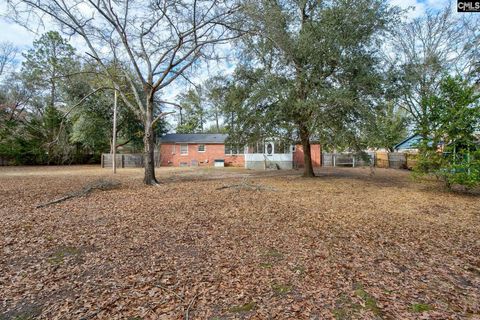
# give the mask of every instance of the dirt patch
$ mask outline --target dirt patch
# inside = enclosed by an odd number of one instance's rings
[[[447,192],[438,182],[414,182],[407,171],[378,169],[372,175],[369,169],[335,168],[321,169],[315,179],[301,178],[301,171],[251,171],[234,168],[162,168],[156,173],[161,183],[158,187],[143,187],[141,169],[120,169],[114,178],[122,184],[121,188],[74,198],[35,210],[36,205],[75,191],[101,178],[113,178],[110,170],[89,166],[66,167],[28,167],[0,168],[0,319],[27,316],[42,319],[92,317],[96,319],[183,319],[188,311],[189,319],[324,319],[474,319],[480,317],[480,197]]]

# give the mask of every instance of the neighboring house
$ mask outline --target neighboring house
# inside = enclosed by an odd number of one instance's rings
[[[422,137],[418,134],[414,134],[401,142],[394,146],[394,151],[396,152],[411,153],[417,153],[419,150],[419,146],[421,142]],[[444,143],[440,142],[437,147],[438,152],[442,152]],[[433,141],[429,141],[427,146],[432,146]]]
[[[397,152],[409,152],[414,153],[418,152],[418,147],[421,141],[421,137],[418,133],[407,138],[401,142],[394,146],[394,151]],[[440,142],[438,146],[438,151],[443,151],[444,142]],[[478,142],[480,145],[480,132],[475,132],[474,136],[478,137]],[[431,146],[433,142],[429,141],[428,145]]]
[[[301,145],[290,146],[286,147],[278,145],[273,139],[262,142],[260,148],[258,144],[254,147],[239,147],[226,144],[228,135],[224,134],[167,134],[160,138],[160,166],[214,166],[215,162],[222,163],[226,166],[243,167],[251,169],[263,169],[267,167],[272,167],[282,169],[288,169],[304,166],[303,155],[303,149]],[[313,166],[318,168],[321,164],[321,149],[319,144],[312,144],[311,149]]]
[[[419,145],[421,141],[421,137],[418,133],[407,138],[396,145],[394,147],[394,151],[397,152],[418,152],[418,145]]]

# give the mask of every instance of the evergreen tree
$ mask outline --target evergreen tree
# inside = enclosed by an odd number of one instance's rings
[[[176,131],[180,133],[200,133],[204,132],[205,124],[208,119],[208,114],[202,94],[202,89],[198,87],[194,89],[190,89],[185,93],[180,94],[179,99],[180,103],[181,111],[179,115],[177,128]]]
[[[58,103],[62,102],[61,95],[65,84],[71,74],[76,71],[78,64],[75,58],[75,50],[66,39],[62,38],[58,32],[51,31],[44,34],[38,39],[33,42],[33,48],[27,51],[24,55],[25,60],[22,65],[22,73],[26,79],[36,90],[38,95],[43,95],[45,98],[44,105],[57,107]]]
[[[246,55],[243,64],[251,70],[261,69],[262,77],[255,86],[256,96],[264,95],[262,104],[272,110],[269,115],[276,114],[271,119],[294,126],[304,149],[305,176],[314,176],[310,154],[310,139],[327,133],[351,132],[355,137],[362,124],[361,118],[374,110],[372,100],[380,94],[381,79],[378,67],[379,60],[375,53],[382,33],[396,17],[396,10],[389,8],[384,1],[375,0],[349,1],[283,1],[279,2],[265,0],[250,5],[246,11],[251,29],[257,31],[255,37],[245,38]]]

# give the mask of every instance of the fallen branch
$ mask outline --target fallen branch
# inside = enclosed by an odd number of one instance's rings
[[[173,290],[167,287],[165,287],[161,285],[157,284],[156,287],[160,288],[169,292],[173,294],[179,299],[183,302],[185,302],[185,300],[178,294]]]
[[[190,302],[186,310],[184,319],[187,320],[189,319],[189,312],[194,303],[196,298],[197,298],[197,295],[195,295],[190,301]]]
[[[50,205],[62,202],[72,198],[77,197],[86,196],[94,190],[101,190],[103,191],[113,189],[119,186],[121,184],[117,181],[100,179],[92,182],[88,184],[80,190],[73,192],[68,194],[63,197],[56,199],[46,203],[37,205],[36,208],[41,208]]]
[[[189,318],[190,309],[191,309],[198,295],[195,295],[189,302],[187,306],[187,308],[185,312],[184,320],[188,320]],[[187,301],[183,298],[173,290],[167,287],[157,284],[156,287],[160,288],[169,292],[173,294],[184,303]]]

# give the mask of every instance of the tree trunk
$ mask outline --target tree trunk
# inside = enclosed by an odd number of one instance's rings
[[[157,185],[158,183],[155,177],[155,169],[154,152],[155,146],[154,142],[153,119],[153,94],[148,94],[149,98],[148,98],[145,118],[144,151],[144,183],[147,185]]]
[[[315,177],[315,172],[314,174],[311,158],[310,137],[310,135],[308,131],[308,129],[302,122],[299,127],[301,143],[302,143],[304,156],[304,171],[303,176],[306,177]]]
[[[55,107],[54,103],[55,103],[56,86],[54,80],[52,80],[51,83],[51,92],[50,103],[52,107]]]

